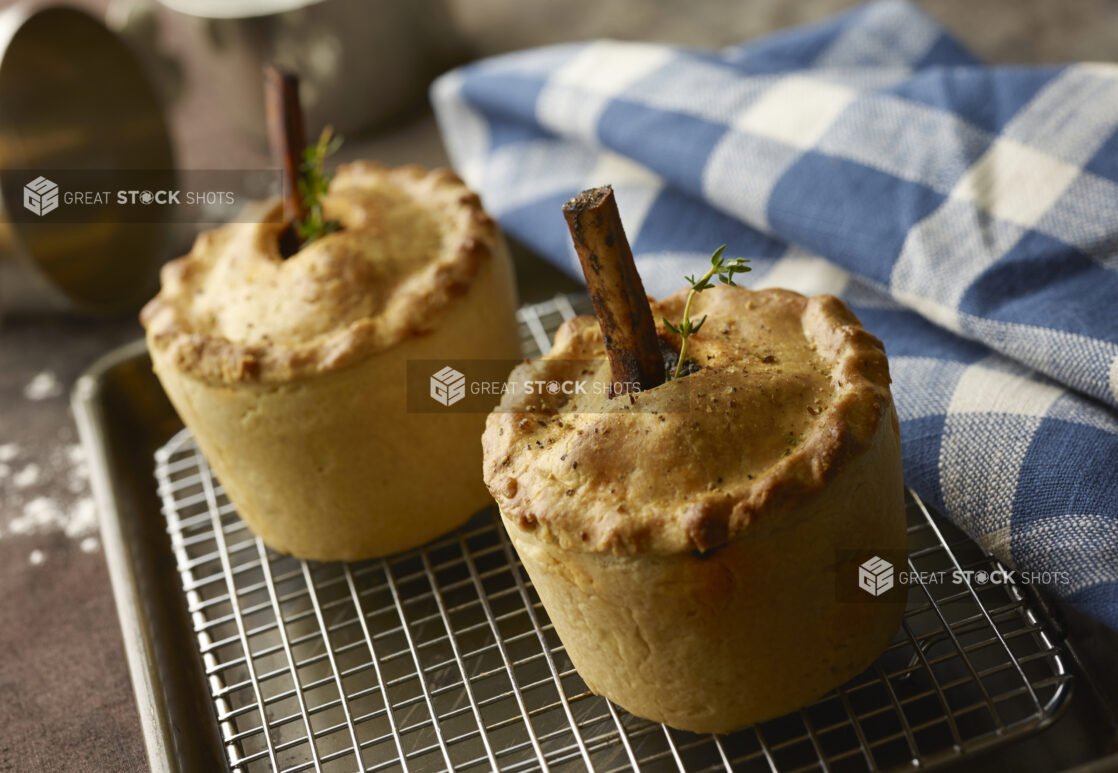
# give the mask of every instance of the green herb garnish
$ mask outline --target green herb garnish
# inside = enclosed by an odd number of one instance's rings
[[[668,374],[668,380],[680,377],[683,369],[690,336],[698,332],[707,319],[707,314],[696,322],[690,319],[690,311],[694,297],[699,293],[713,286],[712,280],[715,276],[724,284],[734,286],[733,275],[750,271],[750,267],[745,265],[749,259],[737,258],[726,260],[721,257],[727,245],[722,245],[711,256],[711,268],[697,281],[694,276],[686,276],[691,289],[685,305],[682,320],[678,325],[674,325],[665,318],[661,319],[669,329],[681,337],[681,345],[674,373]]]
[[[298,189],[303,201],[306,214],[302,220],[295,224],[300,239],[304,246],[325,235],[340,230],[341,226],[337,220],[325,220],[322,208],[322,199],[326,194],[333,174],[325,169],[325,160],[336,152],[341,145],[342,138],[334,135],[332,126],[325,126],[316,144],[308,147],[304,150],[298,182]]]

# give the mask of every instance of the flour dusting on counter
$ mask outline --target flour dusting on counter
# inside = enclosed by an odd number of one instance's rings
[[[96,532],[98,524],[96,507],[92,497],[82,497],[71,508],[63,530],[66,536],[73,538],[83,538]]]
[[[21,515],[8,522],[6,532],[13,535],[33,535],[60,532],[71,538],[82,538],[94,532],[97,526],[96,507],[91,497],[81,497],[67,507],[62,506],[58,501],[41,495],[31,500],[24,505]]]
[[[24,505],[21,515],[11,520],[8,524],[7,533],[15,535],[35,535],[64,529],[67,521],[64,511],[56,501],[47,497],[40,496],[33,499]]]
[[[0,539],[29,538],[61,535],[73,541],[83,553],[99,552],[97,509],[88,488],[89,472],[84,450],[78,443],[61,443],[37,459],[31,459],[22,447],[15,443],[0,444],[0,479],[3,483],[3,505],[0,509]],[[47,548],[37,547],[29,555],[28,561],[36,566],[47,559]]]
[[[70,492],[76,494],[84,492],[88,490],[89,470],[84,448],[79,444],[71,444],[64,449],[65,462],[68,466],[67,487]]]
[[[48,369],[37,374],[25,386],[23,390],[24,397],[29,400],[38,401],[59,397],[63,392],[63,386],[54,372]]]
[[[34,463],[29,463],[18,471],[12,478],[13,485],[18,489],[23,489],[35,484],[38,480],[40,475],[40,466]]]

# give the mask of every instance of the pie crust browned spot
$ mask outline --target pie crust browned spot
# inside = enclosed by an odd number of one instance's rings
[[[390,169],[364,160],[340,166],[323,201],[324,218],[340,222],[342,229],[312,242],[285,260],[279,253],[279,204],[263,210],[258,222],[232,223],[199,236],[190,254],[167,263],[161,272],[161,291],[141,312],[152,346],[164,351],[179,369],[199,379],[216,382],[279,382],[336,369],[437,328],[451,302],[466,293],[489,255],[497,248],[498,230],[476,197],[451,170],[427,171],[415,165]]]
[[[794,500],[822,489],[844,464],[867,449],[891,403],[885,349],[833,295],[809,298],[781,289],[757,291],[721,286],[696,296],[692,316],[709,320],[691,340],[690,353],[700,370],[629,399],[611,399],[600,390],[585,388],[585,396],[510,389],[499,411],[492,413],[484,436],[486,481],[505,516],[564,547],[624,554],[710,550],[728,541],[783,500]],[[550,354],[518,367],[509,382],[560,381],[609,382],[601,332],[593,317],[578,317],[563,324]],[[687,295],[685,290],[652,306],[655,319],[679,319]],[[600,360],[596,368],[587,369],[587,360]],[[660,336],[671,337],[660,321]]]
[[[384,555],[417,546],[461,524],[490,501],[479,474],[484,415],[474,412],[433,413],[409,409],[412,395],[427,401],[427,377],[451,359],[506,359],[519,357],[515,286],[507,247],[476,197],[453,173],[359,162],[340,167],[323,202],[325,218],[338,220],[343,228],[307,244],[285,260],[279,252],[280,223],[250,217],[200,236],[190,254],[165,266],[161,293],[141,313],[155,372],[244,522],[273,549],[314,560],[354,560]],[[426,369],[408,383],[414,364]]]

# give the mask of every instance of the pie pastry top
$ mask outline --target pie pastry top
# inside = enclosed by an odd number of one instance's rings
[[[732,539],[770,512],[821,490],[849,461],[870,448],[881,421],[893,421],[887,360],[881,344],[835,296],[805,297],[790,291],[717,286],[694,298],[692,320],[709,315],[704,327],[690,338],[688,357],[699,365],[695,372],[639,394],[611,398],[597,386],[610,380],[600,327],[592,317],[575,318],[562,325],[550,354],[515,368],[509,383],[582,381],[585,389],[510,389],[488,421],[483,438],[485,479],[504,516],[539,538],[563,548],[623,555],[711,550]],[[680,320],[687,289],[653,305],[654,319]],[[673,340],[660,321],[660,337]]]
[[[190,253],[163,267],[160,292],[140,315],[152,346],[160,349],[179,370],[209,383],[280,382],[334,370],[435,329],[452,301],[464,295],[499,245],[498,229],[482,209],[479,200],[450,170],[427,171],[415,165],[391,169],[368,161],[340,166],[322,202],[325,219],[339,221],[342,229],[315,240],[287,259],[280,256],[278,205],[271,203],[254,222],[233,223],[199,235]]]

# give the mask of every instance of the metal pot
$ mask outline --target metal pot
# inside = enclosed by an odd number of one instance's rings
[[[311,137],[328,123],[345,135],[385,123],[422,102],[430,79],[462,57],[444,0],[184,0],[158,0],[161,4],[186,17],[191,34],[192,48],[206,71],[206,88],[214,89],[236,129],[262,142],[266,139],[261,74],[264,64],[275,64],[300,76],[301,97]]]
[[[171,144],[160,101],[129,48],[98,19],[70,7],[35,7],[23,2],[0,13],[0,204],[5,214],[25,205],[23,188],[32,174],[50,176],[51,170],[172,170],[173,162]],[[55,310],[106,315],[134,308],[153,292],[158,266],[165,254],[168,225],[163,223],[67,222],[57,218],[34,222],[4,216],[0,221],[0,310],[11,312]]]

